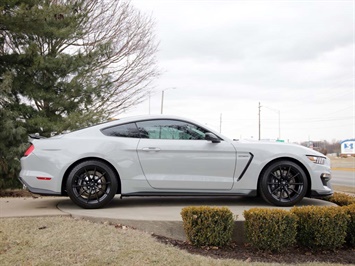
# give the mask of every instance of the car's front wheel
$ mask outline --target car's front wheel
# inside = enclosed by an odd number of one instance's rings
[[[117,177],[111,167],[101,161],[89,160],[80,163],[73,168],[70,172],[67,180],[66,187],[67,192],[72,201],[81,207],[88,209],[100,208],[109,203],[113,198],[117,192],[118,184]]]
[[[297,164],[291,161],[284,160],[282,161],[278,161],[274,163],[267,167],[265,171],[263,171],[259,185],[259,190],[262,197],[268,202],[274,205],[281,206],[292,206],[301,201],[307,192],[308,186],[308,180],[306,175],[302,168]]]

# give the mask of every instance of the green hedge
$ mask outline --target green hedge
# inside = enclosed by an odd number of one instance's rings
[[[347,242],[350,246],[355,247],[355,204],[353,204],[345,207],[343,207],[348,215],[349,215],[349,219],[347,233],[347,239],[346,237]]]
[[[327,197],[324,199],[326,200],[336,204],[340,206],[347,206],[353,204],[355,204],[355,197],[347,194],[338,192],[334,192],[333,196]]]
[[[213,207],[203,206],[197,207],[193,206],[191,207],[186,207],[182,209],[181,214],[183,221],[183,225],[187,238],[193,245],[198,246],[217,246],[219,247],[227,245],[231,241],[234,225],[234,219],[233,214],[228,208],[224,207]]]
[[[347,234],[347,228],[349,217],[345,209],[340,207],[327,207],[307,206],[302,207],[295,207],[291,209],[291,213],[297,215],[299,219],[298,224],[297,240],[300,245],[316,249],[328,249],[332,250],[341,247],[345,242]]]
[[[278,209],[254,208],[244,211],[245,223],[245,232],[248,242],[254,247],[262,250],[275,251],[281,251],[290,247],[297,243],[298,245],[314,249],[329,250],[334,250],[341,247],[346,242],[353,247],[355,246],[355,204],[342,207],[322,207],[314,206],[294,207],[290,211]],[[202,206],[200,207],[189,207],[183,208],[181,212],[185,233],[190,243],[196,246],[222,246],[226,245],[231,241],[234,225],[234,218],[232,213],[227,207],[210,207]],[[346,203],[351,202],[352,196],[350,198],[335,194],[336,201]]]
[[[297,216],[285,210],[275,209],[253,208],[252,209],[244,211],[246,236],[251,245],[261,250],[280,251],[294,245],[296,243],[297,225]]]

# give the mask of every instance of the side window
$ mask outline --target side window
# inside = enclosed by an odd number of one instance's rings
[[[141,134],[141,138],[158,139],[167,139],[188,140],[201,140],[205,139],[206,130],[195,125],[183,121],[175,120],[153,120],[149,121],[137,122],[137,126]]]
[[[131,124],[127,124],[119,125],[107,128],[101,130],[104,135],[109,136],[119,137],[134,138],[138,138],[140,137],[139,132],[135,123],[129,123]]]

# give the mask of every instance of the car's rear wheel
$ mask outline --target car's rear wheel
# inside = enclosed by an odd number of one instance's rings
[[[110,202],[116,194],[118,186],[117,176],[116,175],[110,166],[100,161],[93,160],[89,160],[80,163],[71,170],[68,177],[66,185],[67,192],[72,201],[81,207],[89,209],[101,208]]]
[[[306,194],[308,187],[308,182],[307,177],[305,173],[301,167],[297,164],[291,161],[285,160],[274,162],[264,170],[259,185],[260,194],[266,201],[274,205],[281,206],[292,206],[301,201]]]

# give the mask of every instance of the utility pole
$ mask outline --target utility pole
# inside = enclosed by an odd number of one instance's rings
[[[258,118],[259,125],[258,130],[259,128],[259,136],[258,138],[260,141],[261,137],[261,105],[259,101],[258,112],[258,116],[259,120]]]

